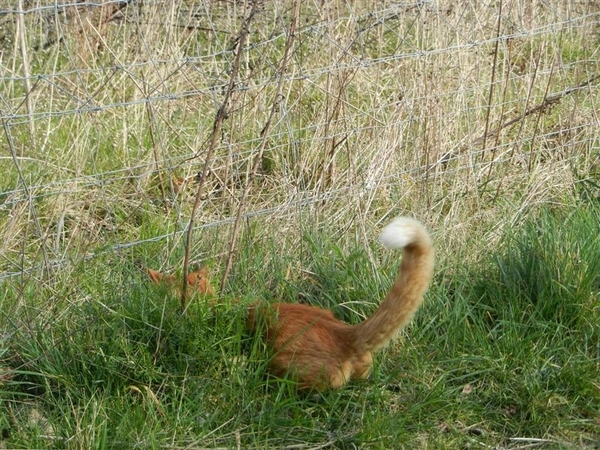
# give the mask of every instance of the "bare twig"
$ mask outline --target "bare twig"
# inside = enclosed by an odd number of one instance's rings
[[[32,90],[30,76],[30,69],[26,38],[24,15],[23,13],[17,15],[18,36],[23,66],[24,76],[23,78],[26,92],[25,97],[27,111],[29,118],[30,140],[33,148],[35,146],[35,129],[33,117],[33,106],[31,100],[31,94]],[[23,0],[19,0],[18,5],[19,12],[25,11],[24,8]]]
[[[483,138],[482,146],[482,150],[485,151],[487,141],[490,119],[492,104],[495,81],[500,39],[500,35],[502,19],[502,9],[503,1],[501,0],[499,3],[498,18],[497,23],[496,38],[494,54],[491,77],[490,86],[488,97],[486,117],[485,128]],[[482,158],[484,154],[482,151]]]
[[[152,152],[155,164],[158,169],[159,161],[157,149],[157,142],[155,138],[154,128],[156,124],[152,105],[150,103],[146,103],[146,113],[148,118],[149,126],[148,124],[149,135],[152,147]],[[167,201],[165,189],[163,183],[162,171],[157,170],[158,182],[159,189],[161,194],[161,198],[166,214],[168,211]]]
[[[596,81],[600,80],[600,74],[598,74],[575,86],[567,88],[562,91],[549,95],[545,96],[542,102],[528,109],[521,114],[514,118],[502,123],[492,130],[487,133],[487,137],[496,136],[504,129],[524,120],[527,117],[533,114],[543,112],[557,103],[565,97],[588,87]],[[445,153],[436,163],[432,164],[429,168],[439,164],[445,164],[454,159],[467,150],[474,146],[478,146],[484,141],[485,135],[482,135],[468,144],[455,151]]]
[[[524,112],[526,112],[529,108],[534,85],[535,85],[541,63],[541,59],[542,51],[538,55],[537,63],[535,65],[533,75],[528,87],[527,95],[524,106]],[[496,202],[502,190],[502,188],[508,172],[504,171],[503,177],[499,180],[492,202]],[[513,120],[520,122],[520,125],[517,134],[517,140],[521,140],[522,135],[525,123],[525,120],[521,120],[526,116],[522,115],[521,117]],[[494,149],[498,146],[500,137],[500,132],[499,130],[495,132],[495,142]],[[512,146],[509,158],[512,159],[515,151],[515,146]],[[493,165],[490,164],[488,172],[488,179],[490,177]],[[509,44],[509,60],[511,59],[510,52],[511,48]],[[490,160],[494,161],[494,155]],[[509,78],[507,74],[507,85]],[[510,67],[506,70],[511,71]],[[504,113],[500,115],[503,117]]]
[[[600,75],[596,75],[574,87],[568,88],[562,91],[545,97],[541,103],[529,109],[519,117],[502,124],[498,129],[498,131],[517,122],[518,121],[536,112],[544,110],[558,102],[564,97],[587,87],[592,83],[600,79]]]
[[[267,121],[261,132],[261,140],[260,145],[254,160],[252,171],[244,189],[237,212],[225,269],[221,281],[221,291],[224,289],[230,272],[236,247],[237,240],[239,233],[239,228],[247,197],[252,185],[252,181],[255,177],[262,160],[263,153],[266,146],[274,117],[279,108],[279,104],[287,67],[289,61],[299,14],[300,4],[300,0],[295,0],[292,4],[292,14],[288,34],[286,40],[284,54],[278,72],[278,82],[276,91]]]
[[[500,108],[500,117],[503,117],[505,114],[505,108],[507,104],[507,94],[509,89],[510,77],[510,65],[506,63],[506,72],[504,81],[504,85],[502,95],[502,100]],[[491,158],[492,162],[495,158],[496,150],[498,147],[500,134],[496,132],[494,141],[491,152]],[[492,169],[493,165],[490,164],[488,169],[487,178],[489,180],[492,173]],[[508,51],[510,56],[510,42],[507,43]]]
[[[44,262],[43,269],[47,270],[50,266],[48,262],[49,260],[46,247],[46,238],[42,231],[41,225],[37,216],[34,204],[34,198],[30,191],[23,173],[19,164],[19,160],[14,143],[10,128],[6,120],[2,120],[2,124],[6,139],[18,176],[21,186],[27,197],[29,206],[29,210],[35,226],[38,235],[41,241],[40,247],[42,252]],[[21,273],[24,274],[24,263],[21,264]],[[22,258],[24,257],[25,253],[23,250],[22,254]]]
[[[243,46],[250,31],[250,25],[262,2],[256,1],[253,5],[251,10],[246,18],[238,35],[234,49],[235,53],[234,60],[232,64],[229,82],[225,91],[224,98],[216,113],[212,131],[201,177],[200,177],[193,207],[190,216],[186,236],[181,295],[181,309],[185,312],[187,305],[187,275],[189,271],[190,251],[195,218],[198,209],[201,201],[205,183],[217,145],[217,141],[221,133],[223,123],[228,116],[230,99],[234,91],[239,72],[241,57],[243,50]]]
[[[528,168],[529,172],[531,172],[533,165],[535,159],[533,150],[535,141],[537,137],[539,129],[539,125],[542,113],[543,113],[544,109],[540,109],[536,112],[538,112],[536,122],[533,130],[533,134],[530,141],[530,154]],[[554,72],[554,64],[552,66],[549,77],[546,85],[546,89],[544,93],[544,98],[548,100],[548,93],[550,86],[550,84],[553,78]]]
[[[337,140],[335,136],[330,137],[330,129],[332,125],[338,122],[344,103],[344,94],[356,72],[350,74],[346,70],[342,70],[338,75],[338,84],[333,106],[329,115],[329,94],[327,97],[327,104],[326,109],[328,112],[328,117],[325,126],[324,134],[325,138],[325,154],[320,179],[321,188],[324,192],[330,187],[333,181],[335,172],[335,163],[337,148],[348,139],[349,134],[346,134]],[[328,88],[328,93],[332,90]]]

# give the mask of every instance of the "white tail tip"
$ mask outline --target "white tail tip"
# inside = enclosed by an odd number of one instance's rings
[[[408,217],[397,217],[390,222],[383,230],[379,236],[379,240],[383,246],[389,249],[396,249],[403,248],[409,245],[420,241],[423,237],[427,238],[428,234],[422,224],[416,220]]]

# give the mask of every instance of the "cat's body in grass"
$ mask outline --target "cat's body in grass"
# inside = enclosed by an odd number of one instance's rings
[[[330,388],[339,388],[350,380],[366,378],[370,373],[373,353],[387,344],[412,317],[421,304],[432,277],[434,259],[432,242],[425,228],[418,222],[409,218],[395,218],[381,233],[380,240],[386,248],[403,249],[403,259],[391,290],[373,315],[357,325],[349,325],[335,318],[331,311],[309,305],[284,303],[268,304],[256,303],[249,308],[248,327],[252,332],[262,334],[272,353],[269,363],[269,371],[276,376],[289,377],[297,381],[300,389],[313,389],[321,391]],[[201,276],[193,277],[193,284],[200,292],[207,293],[212,291],[205,271]],[[162,278],[148,271],[155,282],[160,282]]]

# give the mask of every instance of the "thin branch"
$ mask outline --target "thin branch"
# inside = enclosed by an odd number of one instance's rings
[[[535,159],[533,150],[535,141],[537,137],[539,130],[539,126],[541,117],[544,109],[538,110],[537,118],[533,132],[530,142],[530,147],[528,169],[530,173],[533,167],[533,163]],[[551,70],[546,86],[546,89],[544,93],[544,98],[547,99],[550,86],[554,73],[554,65],[553,63]]]
[[[162,203],[166,213],[168,213],[168,205],[166,193],[164,185],[164,181],[162,175],[162,171],[158,170],[159,168],[159,160],[157,148],[157,142],[155,136],[154,130],[156,123],[152,106],[150,103],[147,103],[145,108],[148,121],[148,128],[154,162],[156,169],[158,180],[158,186],[160,191]]]
[[[505,113],[505,109],[507,104],[507,94],[509,89],[510,77],[510,73],[511,69],[510,64],[506,64],[506,71],[502,95],[502,99],[500,109],[500,117],[504,117]],[[491,151],[491,160],[494,160],[496,155],[496,149],[498,148],[500,135],[498,132],[495,136],[494,142]],[[492,169],[493,165],[490,164],[488,169],[487,178],[488,182],[492,173]],[[510,59],[510,42],[508,42],[507,45],[509,57]]]
[[[18,176],[20,182],[28,200],[29,208],[37,233],[41,241],[41,247],[44,263],[43,268],[47,270],[50,266],[46,246],[46,238],[42,232],[42,229],[38,218],[36,212],[34,204],[34,198],[30,191],[22,171],[19,164],[19,158],[17,154],[10,128],[6,120],[2,120],[2,124],[9,150],[11,154]],[[24,263],[21,266],[21,271],[24,272]],[[23,250],[22,258],[24,256],[25,249]]]
[[[239,230],[242,214],[245,208],[246,200],[259,167],[261,163],[264,150],[268,141],[269,133],[276,113],[279,109],[279,104],[281,100],[281,93],[285,79],[285,75],[289,61],[299,14],[300,4],[300,0],[295,0],[292,4],[292,14],[288,34],[286,40],[284,54],[278,72],[278,82],[276,91],[269,115],[266,123],[261,132],[261,139],[260,146],[256,155],[250,176],[245,186],[237,212],[225,269],[221,281],[220,287],[222,292],[225,286],[232,266]]]
[[[30,96],[32,91],[30,76],[31,76],[30,69],[26,38],[24,14],[20,13],[17,18],[19,46],[20,46],[24,75],[23,79],[25,86],[25,98],[28,116],[29,116],[29,120],[30,138],[32,146],[35,148],[35,127],[33,117],[33,107]],[[24,9],[23,0],[19,0],[18,5],[19,11],[23,13]]]
[[[565,97],[581,90],[589,86],[596,81],[600,80],[600,74],[598,74],[575,86],[567,88],[560,92],[545,96],[543,100],[538,104],[528,109],[516,117],[500,124],[493,130],[487,133],[488,137],[497,135],[504,129],[522,121],[529,116],[538,112],[540,113],[553,106]],[[435,163],[428,167],[431,168],[439,164],[444,165],[456,158],[465,151],[474,146],[477,146],[483,142],[485,135],[483,135],[463,146],[456,151],[450,151],[446,153]]]
[[[200,177],[193,207],[191,212],[186,235],[185,249],[185,253],[183,265],[183,277],[181,293],[181,308],[184,313],[187,306],[187,275],[189,271],[190,251],[194,226],[195,217],[201,201],[205,183],[216,148],[218,139],[221,134],[222,124],[228,116],[229,110],[229,102],[235,87],[238,76],[244,43],[250,31],[250,25],[262,2],[256,1],[253,5],[251,10],[244,22],[236,40],[234,60],[232,64],[229,82],[225,92],[224,98],[216,113],[210,138],[209,145],[203,169]]]
[[[502,18],[502,9],[503,1],[501,0],[499,3],[498,18],[497,23],[496,38],[492,70],[487,106],[487,110],[485,126],[482,145],[482,150],[485,151],[487,140],[492,104],[494,87],[496,74],[497,62],[499,50],[500,37]],[[482,157],[486,153],[482,152]]]

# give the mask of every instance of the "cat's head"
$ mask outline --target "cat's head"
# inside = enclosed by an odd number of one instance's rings
[[[214,290],[210,282],[209,270],[205,265],[196,271],[188,273],[186,279],[187,285],[193,288],[192,295],[197,293],[212,296],[214,295]],[[173,275],[167,275],[155,270],[146,267],[145,271],[153,282],[158,285],[168,285],[176,294],[181,295],[182,284],[180,280]]]

